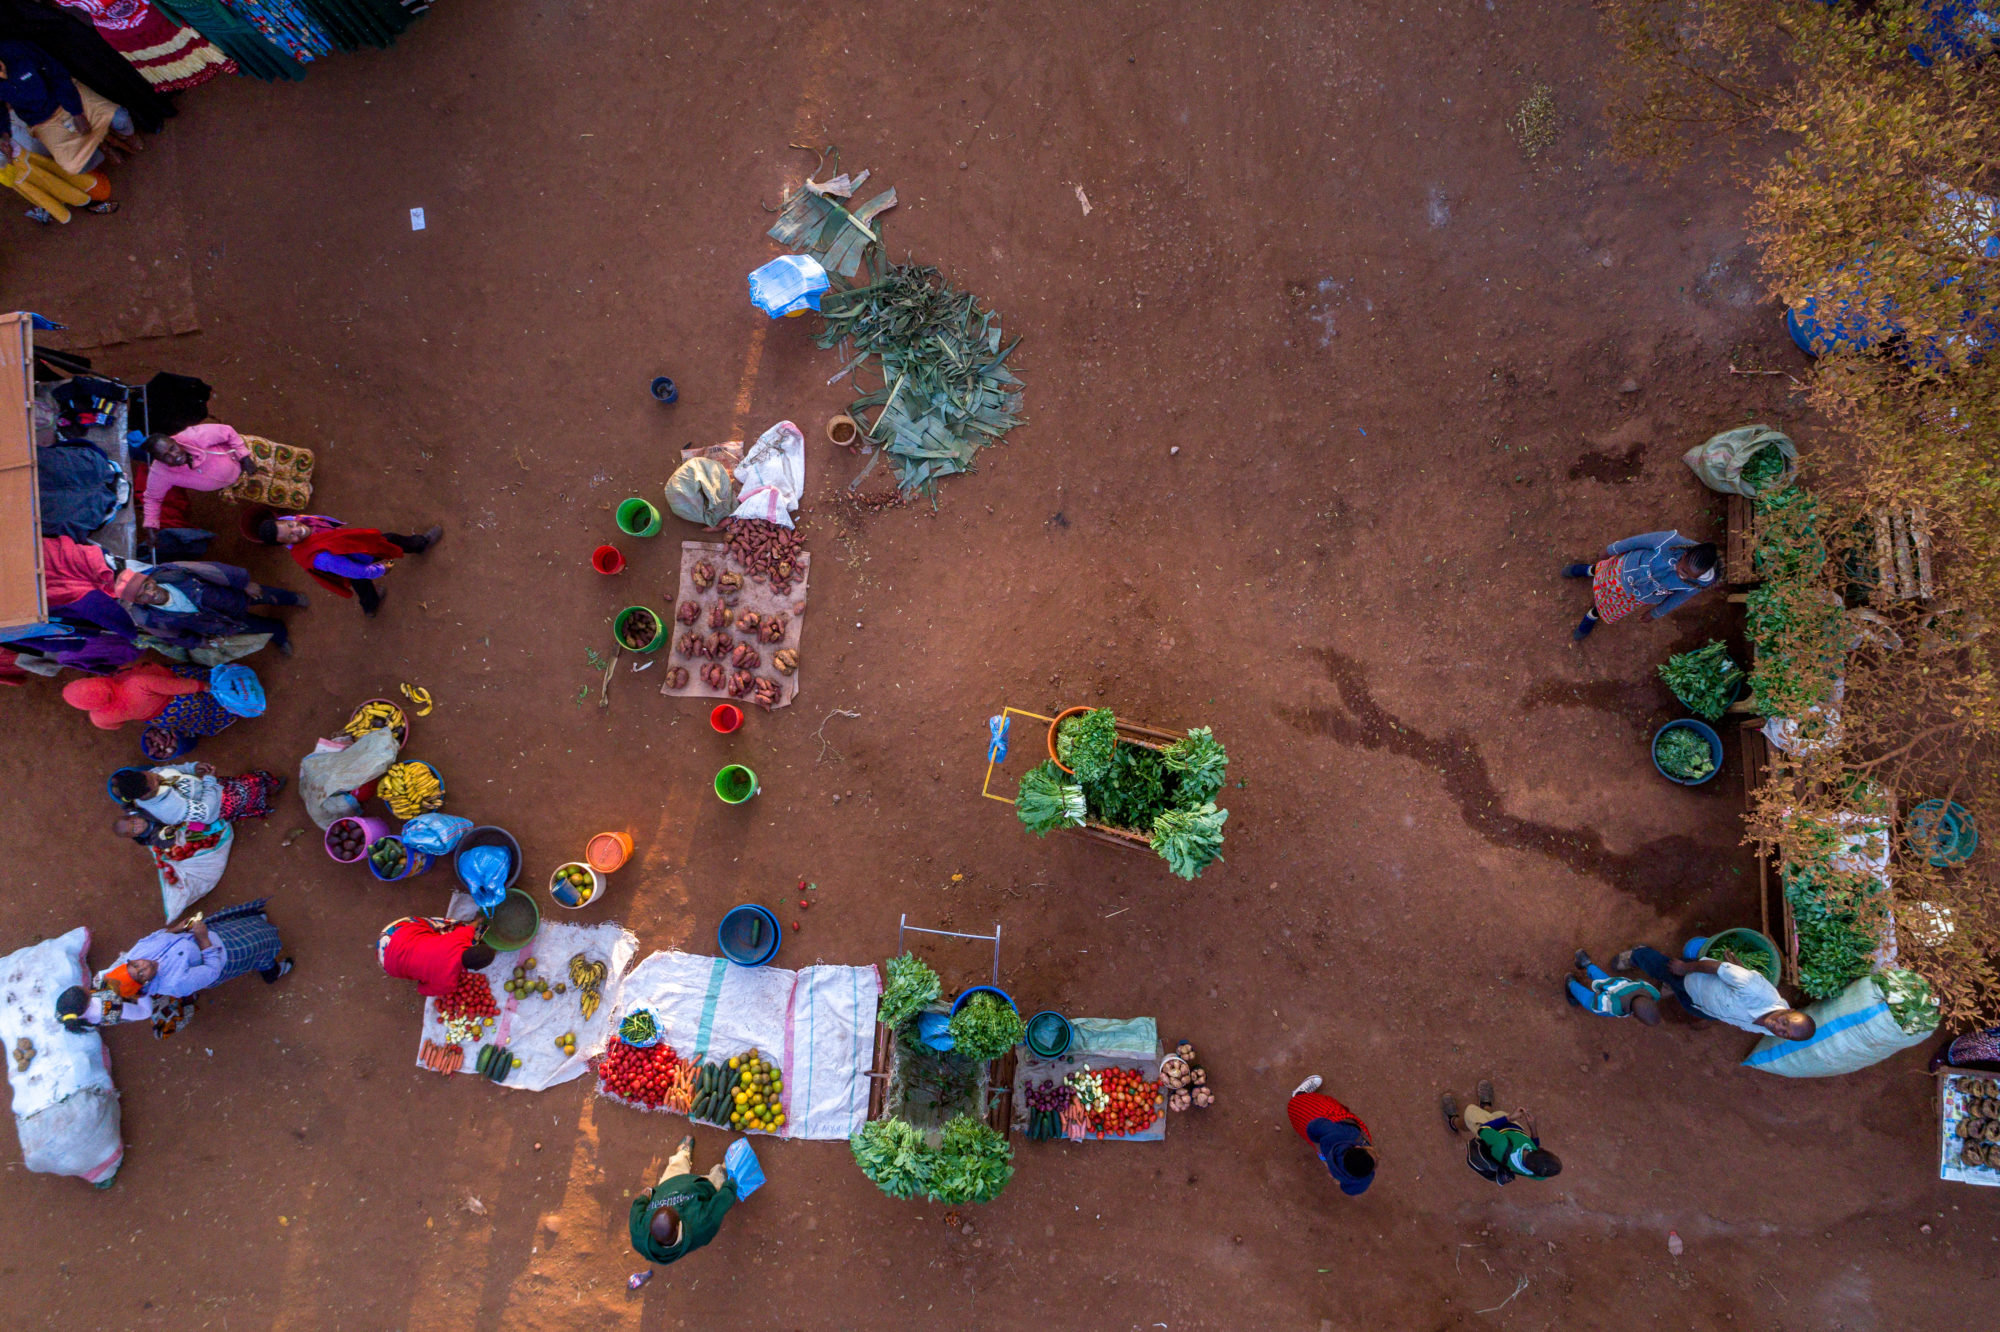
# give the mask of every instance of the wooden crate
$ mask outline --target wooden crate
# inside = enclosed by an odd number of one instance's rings
[[[1755,531],[1755,503],[1748,497],[1733,493],[1727,496],[1727,532],[1724,556],[1724,580],[1730,584],[1745,585],[1760,581],[1754,569]]]

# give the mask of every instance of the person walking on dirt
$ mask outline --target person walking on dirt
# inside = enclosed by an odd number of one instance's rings
[[[1628,949],[1613,960],[1614,971],[1636,967],[1655,981],[1667,986],[1692,1015],[1714,1019],[1746,1031],[1797,1042],[1812,1038],[1817,1028],[1813,1018],[1790,1007],[1767,977],[1749,968],[1711,958],[1668,958],[1648,946]],[[1689,951],[1697,951],[1701,940],[1689,944]]]
[[[1493,1109],[1494,1093],[1491,1081],[1481,1080],[1476,1089],[1476,1104],[1461,1110],[1456,1096],[1448,1092],[1441,1097],[1440,1106],[1447,1128],[1455,1137],[1472,1129],[1466,1162],[1476,1173],[1503,1186],[1515,1178],[1548,1179],[1560,1173],[1561,1164],[1556,1155],[1543,1149],[1537,1136],[1510,1117]]]
[[[1658,1006],[1659,990],[1651,983],[1620,977],[1613,977],[1596,965],[1585,950],[1579,949],[1574,958],[1575,967],[1585,973],[1587,984],[1574,976],[1566,978],[1565,989],[1568,1002],[1595,1014],[1612,1018],[1633,1017],[1646,1027],[1657,1026],[1661,1019]]]
[[[1298,1086],[1288,1100],[1287,1113],[1293,1129],[1310,1142],[1343,1193],[1353,1196],[1365,1192],[1373,1181],[1377,1161],[1367,1126],[1340,1102],[1319,1092],[1322,1078],[1313,1074]]]
[[[450,994],[467,971],[484,970],[496,957],[495,949],[481,941],[482,923],[435,918],[403,918],[386,925],[377,941],[378,960],[388,977],[417,981],[420,995],[437,998]]]
[[[1576,642],[1585,639],[1599,623],[1619,621],[1644,606],[1652,606],[1651,618],[1661,618],[1719,580],[1717,548],[1711,543],[1697,543],[1670,529],[1622,539],[1607,546],[1607,558],[1592,563],[1578,562],[1565,566],[1564,577],[1592,579],[1593,605],[1572,634]]]
[[[262,518],[254,527],[257,541],[285,546],[294,560],[321,584],[339,596],[357,598],[365,616],[374,617],[383,598],[373,581],[385,575],[402,555],[423,553],[442,539],[445,530],[436,523],[417,536],[349,526],[334,518],[312,515],[275,515]]]
[[[692,1175],[692,1135],[681,1139],[658,1184],[632,1200],[629,1222],[631,1242],[636,1252],[653,1264],[670,1264],[714,1240],[724,1216],[738,1199],[737,1186],[720,1161],[704,1177]]]

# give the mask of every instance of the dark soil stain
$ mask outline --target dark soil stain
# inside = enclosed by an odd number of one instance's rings
[[[1338,704],[1277,708],[1279,715],[1299,730],[1370,750],[1386,751],[1438,771],[1465,824],[1493,844],[1552,857],[1577,872],[1599,877],[1659,909],[1685,919],[1714,917],[1740,890],[1740,872],[1750,857],[1743,848],[1707,846],[1687,836],[1660,837],[1625,855],[1610,851],[1595,828],[1569,829],[1503,812],[1501,794],[1470,732],[1454,730],[1433,738],[1403,723],[1374,702],[1361,665],[1331,648],[1313,650],[1338,694]]]
[[[1639,479],[1644,470],[1644,444],[1635,443],[1621,453],[1613,453],[1593,450],[1585,452],[1568,469],[1567,476],[1571,481],[1587,479],[1613,484],[1626,484]]]
[[[1626,719],[1638,733],[1648,733],[1670,718],[1670,696],[1656,680],[1582,682],[1552,680],[1539,683],[1529,690],[1519,705],[1524,713],[1558,707],[1579,707],[1616,715]]]

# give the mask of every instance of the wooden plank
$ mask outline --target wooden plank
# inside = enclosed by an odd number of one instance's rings
[[[1871,598],[1881,605],[1896,597],[1896,583],[1894,571],[1893,538],[1887,509],[1879,509],[1870,515],[1875,541],[1875,561],[1878,572],[1878,583]]]
[[[1891,530],[1897,580],[1896,593],[1900,599],[1914,599],[1918,594],[1911,549],[1911,540],[1906,519],[1901,512],[1891,511]]]
[[[1921,506],[1913,506],[1910,511],[1909,526],[1915,548],[1917,567],[1917,593],[1921,599],[1930,600],[1934,595],[1931,533],[1926,509]]]
[[[27,313],[0,314],[0,628],[40,623],[47,619],[39,514],[39,492],[33,424],[32,325]]]
[[[1727,496],[1727,531],[1724,562],[1725,581],[1734,584],[1750,584],[1758,581],[1754,565],[1754,502],[1746,496],[1733,493]]]

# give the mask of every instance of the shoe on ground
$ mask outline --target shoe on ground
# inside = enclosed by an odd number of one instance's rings
[[[1592,962],[1587,950],[1579,948],[1574,955],[1574,963],[1577,968],[1587,971]]]
[[[275,974],[267,979],[267,983],[273,983],[291,973],[294,968],[294,959],[288,957],[281,960]]]
[[[1457,1098],[1454,1094],[1447,1092],[1440,1097],[1439,1107],[1448,1131],[1455,1135],[1461,1134],[1465,1127],[1461,1117]]]
[[[1477,1085],[1475,1096],[1478,1104],[1482,1109],[1492,1110],[1494,1102],[1494,1090],[1491,1081],[1483,1079]]]
[[[434,524],[420,534],[424,538],[426,551],[441,541],[444,534],[444,528],[438,524]]]
[[[42,224],[51,224],[55,220],[53,216],[47,209],[37,206],[26,210],[25,215],[29,220]]]
[[[1592,566],[1587,563],[1570,563],[1563,568],[1563,576],[1567,578],[1586,578],[1592,576]]]
[[[120,207],[120,202],[113,200],[108,200],[85,205],[84,211],[99,215],[106,215],[116,213]]]
[[[1573,631],[1573,641],[1580,642],[1584,640],[1592,633],[1598,622],[1597,617],[1593,615],[1586,615]]]
[[[676,1146],[676,1155],[680,1151],[691,1147],[693,1140],[692,1134],[687,1134],[680,1139]]]
[[[1292,1094],[1294,1096],[1316,1092],[1323,1084],[1323,1079],[1318,1075],[1312,1075],[1307,1078],[1296,1088]]]
[[[1634,949],[1626,949],[1617,954],[1612,960],[1610,969],[1616,971],[1624,971],[1632,969]]]

